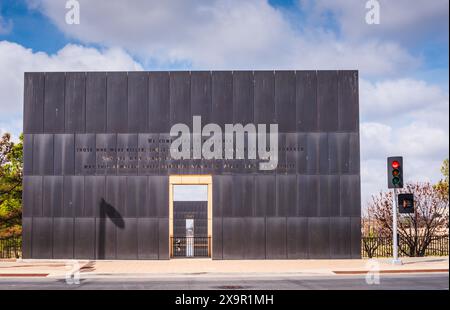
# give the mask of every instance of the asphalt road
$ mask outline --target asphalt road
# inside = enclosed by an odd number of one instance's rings
[[[300,290],[328,290],[332,289],[355,290],[386,290],[404,288],[411,290],[449,290],[449,273],[428,274],[384,274],[380,276],[380,284],[367,285],[365,276],[320,276],[258,277],[212,277],[194,276],[170,278],[93,278],[81,279],[79,284],[68,285],[64,279],[40,278],[0,278],[0,290],[24,290],[28,289],[39,290],[106,290],[110,289],[127,290],[205,290],[209,289],[244,290],[281,290],[285,289]]]

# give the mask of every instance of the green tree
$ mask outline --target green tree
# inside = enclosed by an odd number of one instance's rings
[[[448,202],[449,190],[449,159],[445,159],[441,167],[441,172],[443,176],[443,179],[442,179],[435,185],[436,191],[437,189],[442,196],[442,198],[447,200]]]
[[[10,133],[5,133],[0,140],[0,237],[7,237],[13,235],[20,235],[22,230],[21,224],[22,210],[21,204],[22,200],[23,159],[23,135],[21,135],[19,140],[17,143],[12,140]]]

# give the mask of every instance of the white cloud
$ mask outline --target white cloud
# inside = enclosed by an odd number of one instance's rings
[[[319,25],[323,23],[325,18],[329,18],[330,12],[334,15],[334,19],[340,27],[342,34],[346,37],[354,40],[359,39],[366,40],[368,37],[392,40],[408,44],[416,44],[422,39],[436,39],[448,41],[448,34],[442,29],[448,29],[449,17],[449,0],[435,0],[431,1],[427,0],[377,0],[380,5],[380,24],[376,25],[368,25],[365,20],[365,16],[368,11],[365,7],[367,0],[335,0],[331,1],[327,0],[299,0],[300,6],[308,13],[310,21],[314,22]]]
[[[415,122],[402,126],[392,127],[382,123],[369,122],[361,124],[361,158],[362,198],[363,206],[370,199],[371,195],[387,188],[386,163],[387,156],[404,156],[405,180],[413,182],[419,181],[423,182],[428,181],[437,182],[441,177],[440,169],[443,159],[448,158],[449,154],[449,138],[448,127],[440,127],[439,124],[431,124]]]
[[[0,94],[2,94],[0,102],[0,130],[12,132],[16,136],[20,133],[22,125],[23,93],[23,86],[24,72],[33,71],[89,71],[104,70],[113,71],[142,70],[141,65],[137,63],[126,53],[122,50],[117,48],[107,49],[101,51],[93,48],[89,48],[76,45],[68,45],[52,56],[42,52],[35,52],[18,44],[5,41],[0,41]]]
[[[432,85],[424,81],[407,78],[403,79],[385,80],[373,83],[363,79],[360,82],[360,97],[362,116],[363,120],[367,121],[381,119],[385,122],[387,121],[399,123],[410,117],[424,119],[428,117],[427,122],[440,123],[444,128],[448,123],[449,95],[442,88],[436,85]],[[400,115],[401,119],[394,119]]]
[[[387,188],[386,163],[386,157],[400,155],[404,157],[405,177],[406,181],[429,181],[436,182],[441,178],[440,167],[442,160],[449,157],[449,100],[448,91],[424,81],[409,79],[390,79],[372,83],[366,80],[360,80],[360,104],[362,122],[360,127],[361,133],[362,201],[365,206],[371,195]]]
[[[421,62],[396,43],[377,40],[370,40],[360,43],[342,41],[335,32],[309,27],[306,21],[301,19],[292,24],[280,11],[269,5],[267,1],[257,0],[240,1],[236,0],[222,1],[213,0],[179,1],[134,1],[132,6],[127,1],[107,0],[98,0],[94,1],[80,0],[81,14],[80,25],[66,25],[64,2],[47,0],[33,0],[33,7],[38,8],[52,20],[65,34],[87,43],[95,43],[107,46],[122,46],[141,59],[162,67],[167,67],[179,63],[187,63],[197,69],[356,69],[370,75],[391,74],[417,67]]]

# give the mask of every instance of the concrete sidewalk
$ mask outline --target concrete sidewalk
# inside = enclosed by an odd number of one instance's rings
[[[368,272],[377,270],[381,273],[398,273],[449,272],[449,257],[424,257],[422,258],[402,258],[403,265],[393,265],[390,259],[386,258],[370,261],[366,259],[352,260],[239,260],[214,261],[209,259],[178,259],[163,261],[144,261],[130,260],[100,261],[78,261],[78,270],[72,267],[72,261],[58,260],[30,260],[0,261],[0,277],[60,277],[64,278],[66,274],[79,270],[83,278],[93,277],[161,277],[198,276],[212,277],[219,276],[236,276],[243,275],[254,276],[283,275],[287,276],[292,275],[324,276],[364,274]]]

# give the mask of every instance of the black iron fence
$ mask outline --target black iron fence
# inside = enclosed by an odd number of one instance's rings
[[[171,237],[171,257],[211,257],[211,237]],[[393,255],[392,246],[392,237],[362,237],[361,242],[361,254],[363,258],[382,257],[390,257]],[[22,255],[22,237],[0,238],[0,259],[20,258]],[[449,256],[449,235],[434,236],[422,256]],[[399,237],[399,256],[410,256],[410,247],[407,241]]]
[[[171,242],[172,248],[171,257],[184,257],[188,258],[193,257],[210,257],[211,250],[210,245],[211,237],[171,237]]]
[[[361,242],[361,253],[363,258],[382,257],[389,257],[393,256],[392,241],[392,237],[362,237]],[[449,256],[449,235],[443,235],[441,236],[435,236],[431,238],[431,241],[422,254],[424,256]],[[398,238],[399,252],[399,256],[413,256],[410,246],[406,239],[400,237]],[[423,242],[424,237],[418,236],[418,244],[424,243]]]
[[[17,237],[13,236],[15,237],[1,238],[0,239],[0,259],[20,258],[22,253],[21,247],[22,245],[22,239],[21,237]]]

